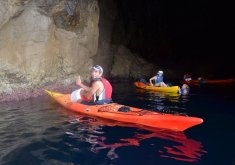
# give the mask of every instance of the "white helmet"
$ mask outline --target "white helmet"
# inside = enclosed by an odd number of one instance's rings
[[[164,71],[159,70],[158,73],[159,74],[161,74],[162,76],[163,72]]]

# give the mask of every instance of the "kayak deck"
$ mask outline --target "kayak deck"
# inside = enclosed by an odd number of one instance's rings
[[[167,114],[136,108],[114,103],[102,105],[87,105],[81,104],[77,102],[75,103],[70,101],[70,94],[63,94],[50,91],[46,90],[47,94],[53,98],[54,100],[67,109],[80,113],[85,114],[91,116],[95,116],[108,119],[129,123],[142,125],[150,127],[168,129],[178,131],[183,131],[189,128],[203,123],[203,119],[195,117],[193,117],[171,114]]]
[[[178,93],[180,88],[179,86],[174,86],[162,87],[152,86],[148,84],[145,84],[141,82],[135,82],[134,85],[139,88],[153,91],[164,92]]]

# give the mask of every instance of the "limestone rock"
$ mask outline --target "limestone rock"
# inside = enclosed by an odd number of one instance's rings
[[[74,84],[76,76],[81,75],[84,81],[89,80],[89,72],[88,68],[95,64],[103,66],[105,76],[123,78],[137,78],[150,75],[154,72],[156,67],[148,63],[137,55],[131,53],[128,49],[123,46],[112,44],[112,39],[113,25],[117,14],[114,1],[81,0],[0,0],[0,80],[0,101],[27,99],[26,98],[37,96],[44,92],[41,90],[46,86],[48,87],[54,84],[58,87],[67,86]],[[100,23],[100,4],[106,12],[101,13],[103,19]]]
[[[117,52],[114,57],[114,63],[111,71],[111,75],[115,77],[130,78],[139,78],[149,76],[155,71],[157,67],[151,64],[150,64],[143,59],[136,55],[131,53],[129,49],[128,49],[123,46],[118,46],[117,48]]]

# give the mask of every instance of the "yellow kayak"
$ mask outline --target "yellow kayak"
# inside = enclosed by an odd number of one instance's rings
[[[179,92],[180,88],[179,86],[174,86],[162,87],[152,86],[148,84],[145,84],[141,82],[135,82],[134,85],[139,88],[148,90],[162,92],[177,93]]]

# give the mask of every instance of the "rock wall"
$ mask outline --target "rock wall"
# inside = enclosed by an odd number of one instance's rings
[[[129,49],[121,45],[115,48],[117,49],[117,50],[114,56],[114,63],[112,67],[111,74],[113,77],[128,78],[139,78],[149,76],[153,76],[152,73],[156,72],[156,67],[152,64],[147,63],[144,59],[140,57],[136,54],[132,54]]]
[[[43,84],[51,82],[60,82],[69,83],[73,81],[75,75],[78,74],[87,77],[87,68],[93,64],[91,57],[95,56],[98,46],[98,36],[99,8],[96,0],[92,0],[86,1],[86,3],[75,5],[80,10],[67,11],[66,5],[73,6],[75,1],[57,1],[53,0],[33,1],[28,1],[11,0],[7,1],[0,1],[0,75],[1,79],[0,88],[0,93],[11,93],[20,88],[26,88],[31,89],[42,86]],[[82,5],[84,14],[80,14]],[[61,24],[57,23],[62,20]]]
[[[29,0],[5,0],[0,2],[0,97],[0,101],[17,100],[28,98],[35,96],[41,95],[45,86],[67,87],[73,83],[77,75],[81,75],[84,81],[89,79],[89,72],[88,68],[95,64],[101,64],[104,68],[105,77],[132,78],[136,78],[151,73],[155,67],[149,64],[131,53],[128,49],[121,45],[112,44],[113,26],[117,12],[115,4],[110,0]],[[27,92],[27,95],[22,94]]]

